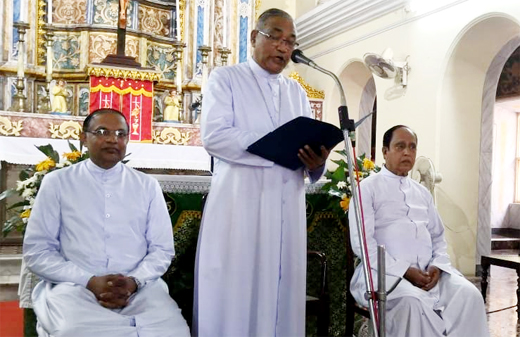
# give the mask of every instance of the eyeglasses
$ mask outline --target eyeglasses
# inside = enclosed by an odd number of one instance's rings
[[[284,39],[280,36],[274,36],[268,33],[264,32],[260,30],[256,30],[272,43],[275,44],[280,45],[278,44],[283,44],[289,48],[290,49],[294,49],[298,47],[299,45],[300,44],[295,41],[291,41],[286,39]]]
[[[98,137],[108,138],[110,135],[114,134],[118,139],[122,139],[127,137],[128,136],[128,132],[124,130],[109,130],[101,128],[101,129],[96,130],[92,131],[85,131],[86,133],[90,133]]]

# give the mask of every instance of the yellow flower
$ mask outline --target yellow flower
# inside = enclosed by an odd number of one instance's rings
[[[31,209],[27,209],[25,210],[20,214],[20,218],[29,218],[31,213]]]
[[[42,171],[46,170],[46,171],[56,166],[56,163],[50,157],[46,157],[48,158],[44,160],[36,165],[36,171]]]
[[[363,169],[366,170],[373,170],[375,168],[375,164],[370,159],[366,158],[364,158],[363,163]]]
[[[72,151],[74,152],[65,153],[64,152],[62,156],[66,159],[70,161],[74,161],[81,157],[81,152],[77,151]]]
[[[340,202],[340,204],[341,208],[345,211],[347,211],[349,207],[350,199],[346,194],[343,194],[342,199]]]

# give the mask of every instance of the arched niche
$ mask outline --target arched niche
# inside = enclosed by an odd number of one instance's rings
[[[375,82],[371,73],[361,60],[353,60],[348,62],[344,68],[340,71],[339,79],[344,89],[350,118],[357,121],[373,111],[376,94]],[[356,130],[356,148],[358,156],[364,153],[370,156],[371,151],[372,117],[368,117]],[[339,125],[339,118],[337,113],[337,109],[340,104],[340,95],[336,87],[328,99],[329,106],[328,110],[330,115],[326,116],[326,120],[336,125]]]
[[[469,268],[480,261],[480,256],[490,252],[491,229],[490,230],[491,208],[493,117],[493,110],[497,85],[500,73],[507,59],[520,43],[520,26],[514,19],[504,14],[491,13],[474,20],[463,29],[453,43],[446,59],[445,72],[438,94],[439,108],[437,116],[437,136],[438,168],[443,174],[444,178],[437,191],[437,203],[446,227],[446,235],[452,255],[456,257],[454,263],[465,275],[475,272]]]

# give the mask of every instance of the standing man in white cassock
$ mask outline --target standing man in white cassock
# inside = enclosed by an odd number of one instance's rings
[[[256,28],[251,34],[253,57],[246,62],[233,66],[217,68],[211,74],[204,93],[202,105],[201,136],[205,149],[216,159],[210,192],[204,210],[197,251],[194,309],[194,335],[204,337],[305,336],[306,228],[304,170],[314,182],[321,176],[329,151],[322,146],[321,153],[314,153],[307,145],[298,152],[306,169],[290,170],[246,151],[247,147],[279,126],[299,116],[311,117],[310,105],[305,93],[298,83],[279,74],[288,64],[292,52],[297,45],[295,27],[290,15],[278,9],[269,9],[259,17]]]
[[[409,127],[398,125],[389,129],[383,136],[383,152],[385,163],[380,172],[363,180],[360,184],[367,244],[376,290],[377,288],[377,245],[384,245],[386,249],[386,284],[389,289],[399,282],[397,286],[387,297],[386,332],[388,337],[489,337],[485,309],[483,299],[477,288],[467,280],[451,265],[444,234],[444,228],[430,193],[426,188],[410,178],[408,174],[415,162],[417,145],[417,136]],[[351,292],[356,301],[364,306],[368,305],[365,298],[366,290],[362,265],[356,267],[351,283]],[[349,218],[352,248],[356,255],[361,256],[355,212],[350,210]]]
[[[35,202],[24,238],[23,256],[28,268],[43,280],[36,285],[32,295],[33,307],[38,319],[37,331],[40,337],[189,337],[189,329],[177,305],[169,296],[166,284],[160,277],[165,273],[174,255],[173,239],[171,222],[161,188],[156,180],[121,163],[125,156],[128,139],[128,123],[120,112],[110,109],[96,110],[85,119],[81,139],[89,150],[90,158],[74,165],[52,172],[45,176]]]

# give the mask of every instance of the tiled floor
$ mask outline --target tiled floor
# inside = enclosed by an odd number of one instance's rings
[[[517,300],[516,296],[517,282],[517,276],[515,270],[495,266],[491,266],[489,279],[486,308],[488,315],[488,320],[491,337],[511,337],[520,336],[520,332],[516,309]],[[503,310],[505,307],[510,309]]]

